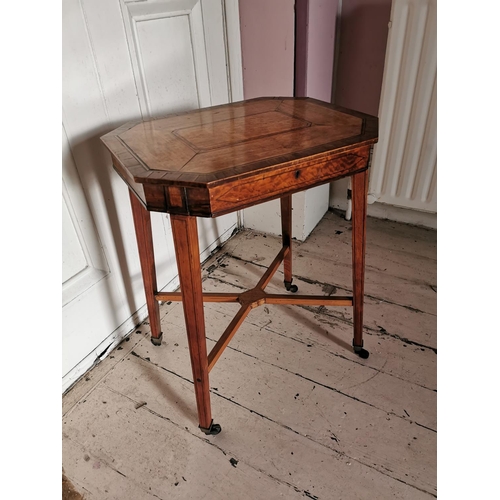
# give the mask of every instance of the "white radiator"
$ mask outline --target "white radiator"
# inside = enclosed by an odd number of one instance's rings
[[[374,149],[370,180],[369,201],[375,201],[392,205],[435,213],[437,209],[436,179],[437,175],[436,100],[437,45],[436,40],[436,0],[393,0],[379,114],[379,141]]]

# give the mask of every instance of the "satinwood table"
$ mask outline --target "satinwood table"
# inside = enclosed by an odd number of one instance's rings
[[[353,349],[361,358],[368,358],[362,339],[367,195],[370,150],[378,136],[378,119],[374,117],[309,98],[274,98],[254,99],[166,116],[162,118],[129,122],[101,138],[111,154],[114,168],[128,186],[129,190],[150,322],[152,343],[160,346],[162,339],[158,301],[182,301],[187,332],[200,429],[207,434],[218,434],[222,428],[212,420],[209,388],[209,373],[251,309],[264,304],[291,304],[337,306],[353,306]],[[297,294],[297,286],[292,283],[291,194],[347,176],[352,177],[352,246],[353,296],[310,296]],[[215,217],[278,198],[281,202],[282,249],[254,288],[243,293],[203,293],[196,217]],[[164,293],[157,290],[150,211],[170,213],[180,284],[180,293]],[[203,302],[238,302],[241,307],[211,351],[207,354]],[[265,288],[283,261],[284,283],[287,293],[279,294],[266,293]]]

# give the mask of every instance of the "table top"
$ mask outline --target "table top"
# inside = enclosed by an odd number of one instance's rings
[[[309,98],[272,97],[255,99],[174,114],[156,119],[129,122],[101,138],[111,153],[115,169],[135,192],[148,209],[189,215],[214,216],[270,199],[342,176],[349,175],[356,169],[366,169],[370,145],[378,140],[378,119],[374,117]],[[335,158],[344,157],[344,168],[325,172],[325,166]],[[222,203],[216,204],[236,187],[246,186],[243,191]],[[252,197],[248,191],[257,189],[265,177],[267,187]],[[345,159],[357,164],[346,173]],[[269,188],[278,180],[281,187],[277,191]],[[286,174],[293,171],[295,175],[292,183]]]

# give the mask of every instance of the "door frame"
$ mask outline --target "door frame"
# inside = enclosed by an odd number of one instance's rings
[[[236,102],[244,99],[243,74],[242,58],[240,25],[239,4],[239,0],[223,0],[223,9],[224,27],[228,61],[228,81],[230,89],[231,101]]]

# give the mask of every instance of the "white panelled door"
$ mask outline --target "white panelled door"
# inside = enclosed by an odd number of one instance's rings
[[[63,359],[63,390],[67,389],[100,357],[111,348],[147,314],[132,218],[126,186],[112,169],[109,155],[100,142],[100,137],[126,121],[142,117],[146,118],[239,100],[242,94],[240,82],[241,61],[237,0],[64,0],[63,5]],[[159,289],[174,289],[177,285],[177,274],[169,218],[163,214],[152,214]],[[201,258],[231,235],[237,223],[236,213],[213,220],[199,220]],[[227,39],[226,28],[230,23],[233,41]]]

